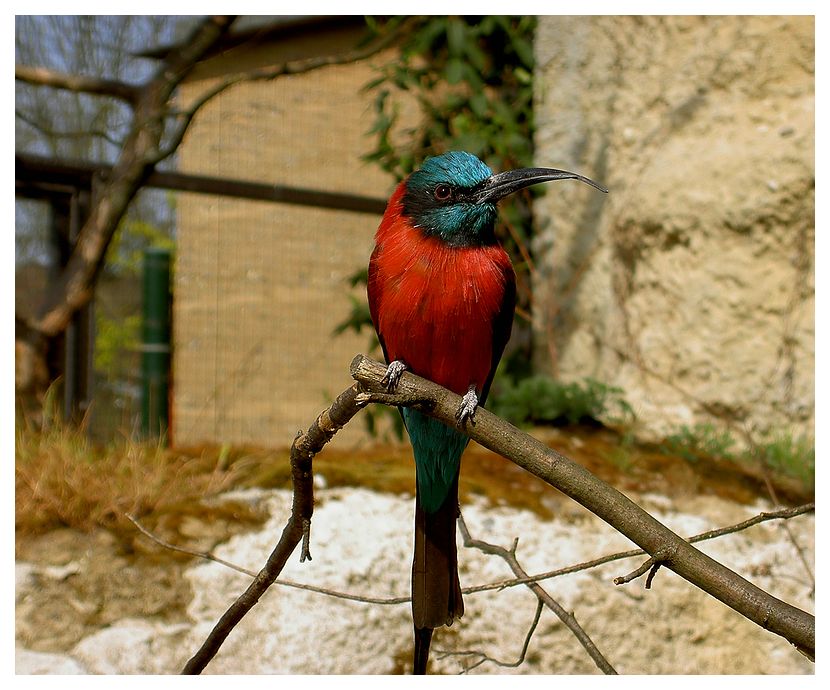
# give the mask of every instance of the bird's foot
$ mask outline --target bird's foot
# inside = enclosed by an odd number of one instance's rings
[[[474,416],[478,406],[479,400],[474,385],[470,385],[467,393],[462,398],[461,404],[456,412],[456,421],[458,426],[463,428],[468,419],[471,424],[475,424]]]
[[[381,382],[389,393],[394,392],[403,373],[406,369],[406,365],[402,362],[398,360],[394,360],[387,367],[386,373]]]

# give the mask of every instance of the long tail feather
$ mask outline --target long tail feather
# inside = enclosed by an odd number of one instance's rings
[[[427,672],[427,668],[431,638],[433,632],[433,628],[418,628],[416,627],[414,631],[415,635],[414,654],[414,675],[425,675]]]
[[[458,474],[456,474],[446,498],[436,512],[428,513],[422,508],[419,493],[416,493],[415,526],[415,549],[412,576],[412,607],[415,632],[415,672],[425,674],[432,629],[445,625],[451,625],[453,621],[463,615],[464,609],[457,568],[456,533],[456,521],[458,514]]]

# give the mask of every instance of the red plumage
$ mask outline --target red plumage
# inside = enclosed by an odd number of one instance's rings
[[[515,291],[515,276],[509,256],[499,244],[469,247],[452,247],[435,237],[427,237],[402,214],[402,200],[406,182],[400,184],[392,196],[376,235],[376,245],[369,264],[368,289],[371,316],[380,337],[388,361],[402,360],[410,370],[462,395],[474,384],[479,394],[486,393],[495,366],[509,337]]]
[[[494,174],[478,158],[466,152],[449,152],[429,159],[394,191],[376,235],[376,245],[369,263],[367,287],[371,317],[388,363],[396,363],[465,397],[456,415],[461,421],[486,400],[495,371],[511,332],[515,302],[515,275],[509,258],[494,236],[497,201],[532,184],[563,179],[577,179],[605,192],[605,188],[575,173],[549,168],[525,168]],[[458,485],[461,457],[469,439],[463,429],[443,424],[414,408],[400,409],[413,447],[416,469],[415,530],[411,596],[414,628],[414,673],[425,674],[433,629],[450,624],[465,613],[458,574],[455,524],[458,513]],[[394,387],[391,367],[387,375]]]
[[[508,255],[497,242],[456,247],[418,228],[404,212],[403,200],[408,188],[404,180],[392,195],[375,238],[376,244],[369,264],[367,289],[371,315],[388,363],[402,361],[409,370],[464,396],[472,383],[481,403],[485,401],[495,370],[511,332],[515,297],[515,275]],[[463,616],[464,608],[457,567],[456,535],[459,465],[465,442],[458,432],[440,432],[433,421],[414,412],[403,412],[414,450],[417,473],[414,551],[412,575],[412,607],[415,637],[414,673],[426,673],[432,630]]]

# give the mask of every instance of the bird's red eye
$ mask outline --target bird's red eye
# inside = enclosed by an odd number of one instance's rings
[[[452,194],[451,186],[445,184],[440,184],[435,187],[434,194],[436,200],[440,201],[444,201],[449,200]]]

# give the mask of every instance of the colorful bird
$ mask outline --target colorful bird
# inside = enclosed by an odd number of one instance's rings
[[[473,154],[452,151],[426,160],[420,168],[400,183],[390,199],[376,235],[376,244],[369,263],[367,290],[371,317],[388,364],[385,382],[391,391],[406,369],[463,396],[456,418],[456,429],[411,408],[400,410],[413,448],[416,469],[415,548],[412,576],[412,609],[415,632],[414,672],[425,674],[433,628],[451,624],[465,612],[457,570],[456,535],[460,458],[470,438],[462,431],[466,422],[474,422],[475,409],[485,402],[497,366],[511,332],[515,302],[515,274],[510,260],[495,235],[498,200],[532,184],[563,179],[577,179],[604,191],[608,191],[588,178],[558,169],[524,168],[495,174]]]

